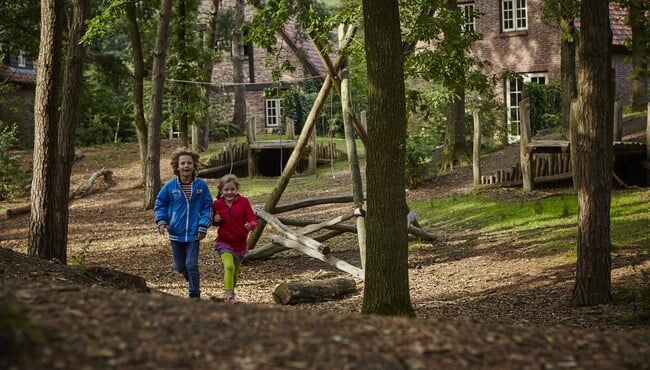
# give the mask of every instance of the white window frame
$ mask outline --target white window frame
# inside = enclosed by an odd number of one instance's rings
[[[527,74],[523,74],[521,79],[515,80],[507,79],[505,82],[505,94],[506,102],[507,122],[508,144],[519,142],[521,138],[520,131],[520,124],[521,122],[519,104],[523,97],[523,89],[524,83],[533,82],[544,84],[548,83],[548,73],[529,73]],[[515,83],[513,87],[511,81]]]
[[[27,63],[26,56],[26,51],[21,49],[22,50],[19,50],[17,57],[17,64],[19,68],[26,68]]]
[[[464,20],[464,23],[462,27],[463,31],[476,31],[475,25],[474,10],[474,3],[467,3],[465,4],[460,4],[458,5]]]
[[[265,103],[266,127],[279,127],[281,119],[281,99],[266,99]]]
[[[528,29],[527,12],[527,0],[501,0],[501,4],[502,32],[525,31]]]

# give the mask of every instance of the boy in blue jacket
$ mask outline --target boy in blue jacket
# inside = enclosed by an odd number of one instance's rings
[[[189,283],[189,297],[194,300],[200,300],[200,278],[198,262],[200,240],[204,239],[208,229],[212,224],[212,198],[207,183],[198,177],[199,154],[185,148],[179,148],[172,153],[171,164],[176,177],[166,182],[157,196],[154,209],[155,219],[159,233],[164,236],[167,232],[170,241],[176,272],[181,273]]]

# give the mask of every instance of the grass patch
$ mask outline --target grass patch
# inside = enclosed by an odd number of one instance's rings
[[[478,193],[476,194],[460,195],[411,204],[411,208],[418,212],[418,219],[421,224],[425,224],[434,234],[455,235],[462,234],[469,235],[476,234],[484,237],[489,236],[495,243],[509,241],[519,245],[534,246],[538,253],[547,254],[563,253],[570,257],[575,257],[578,206],[576,195],[565,194],[532,200],[502,201],[491,199]],[[613,192],[611,210],[611,235],[612,243],[617,251],[632,248],[650,252],[650,237],[647,232],[650,215],[650,190],[633,192]]]

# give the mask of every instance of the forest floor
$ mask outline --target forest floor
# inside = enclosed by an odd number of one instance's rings
[[[238,305],[223,304],[222,267],[208,240],[203,242],[200,259],[202,302],[187,300],[187,283],[173,269],[168,240],[156,232],[151,210],[144,210],[136,146],[85,148],[84,158],[74,163],[71,189],[75,189],[102,167],[113,170],[115,185],[97,182],[89,194],[73,201],[70,208],[68,259],[82,265],[76,268],[25,256],[30,214],[9,218],[4,211],[0,218],[0,369],[341,369],[650,369],[650,325],[615,319],[619,315],[635,316],[636,307],[627,301],[594,307],[571,307],[570,302],[576,263],[561,255],[536,255],[534,247],[517,240],[494,242],[488,237],[479,238],[470,229],[461,234],[435,229],[438,241],[418,244],[409,254],[410,296],[417,318],[386,317],[360,314],[364,281],[356,279],[358,291],[339,300],[283,306],[275,303],[271,293],[278,284],[287,281],[311,281],[350,276],[322,262],[293,251],[284,251],[264,260],[250,260],[243,265],[237,288]],[[460,167],[409,193],[406,201],[420,201],[472,191],[472,167]],[[650,267],[649,256],[619,254],[613,259],[612,288],[645,286],[640,269]],[[484,173],[504,169],[518,161],[518,145],[486,155],[481,162]],[[343,236],[335,239],[331,254],[355,265],[360,264],[355,235]],[[323,194],[347,194],[351,188],[349,172],[342,171],[322,178]],[[518,189],[484,190],[485,195],[506,201],[538,198],[557,190],[547,189],[525,194]],[[345,212],[330,205],[296,212],[293,217],[326,218]],[[169,154],[179,141],[163,141],[162,179],[170,179]],[[25,205],[25,201],[0,204],[5,209]],[[625,129],[633,136],[644,124]],[[254,204],[263,205],[266,199],[251,199]],[[210,241],[217,231],[210,229]],[[315,196],[312,189],[304,195]],[[216,179],[206,179],[213,186]]]

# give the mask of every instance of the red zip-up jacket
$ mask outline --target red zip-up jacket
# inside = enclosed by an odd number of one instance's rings
[[[249,230],[246,230],[245,225],[248,222],[251,230],[255,229],[258,223],[250,201],[239,193],[235,198],[229,207],[222,197],[218,198],[213,201],[213,212],[218,212],[223,221],[214,224],[218,227],[218,232],[215,241],[220,242],[228,243],[237,254],[241,256],[245,256],[248,250],[247,241]]]

